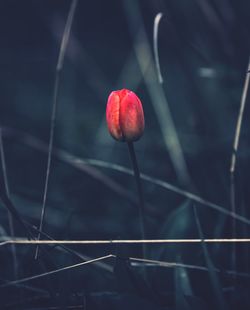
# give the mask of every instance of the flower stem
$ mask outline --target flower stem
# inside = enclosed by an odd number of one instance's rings
[[[138,194],[139,200],[139,217],[141,232],[141,237],[143,240],[146,239],[145,228],[144,207],[144,200],[141,183],[140,177],[140,173],[136,157],[134,149],[133,142],[127,142],[130,156],[131,159],[134,172],[135,179],[137,187]],[[146,254],[146,248],[144,243],[143,246],[143,257],[146,258],[145,256]]]

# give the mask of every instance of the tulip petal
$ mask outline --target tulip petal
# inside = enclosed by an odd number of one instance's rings
[[[128,91],[124,97],[122,99],[120,103],[120,127],[124,137],[125,137],[126,141],[135,141],[139,139],[143,133],[144,129],[144,115],[142,106],[141,102],[137,96],[131,91]]]
[[[110,94],[108,100],[106,112],[106,117],[108,128],[109,131],[113,138],[117,140],[122,141],[124,140],[120,126],[119,116],[120,112],[120,98],[118,94],[115,91]]]

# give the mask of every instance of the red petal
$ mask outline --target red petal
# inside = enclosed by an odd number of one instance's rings
[[[143,133],[144,129],[144,115],[142,105],[140,99],[131,91],[127,91],[127,92],[123,98],[120,103],[120,127],[125,140],[128,141],[135,141],[139,139]]]
[[[123,139],[122,131],[121,131],[119,119],[120,109],[120,98],[117,91],[113,91],[109,96],[106,110],[106,118],[109,131],[112,136],[117,140],[122,141]]]

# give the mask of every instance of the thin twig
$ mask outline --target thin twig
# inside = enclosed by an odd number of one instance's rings
[[[231,208],[231,212],[235,213],[236,211],[235,190],[235,171],[237,155],[239,144],[240,135],[241,131],[242,123],[245,107],[246,102],[250,76],[250,56],[249,58],[248,67],[247,69],[241,100],[238,116],[235,133],[233,145],[233,149],[231,158],[230,173],[230,196]],[[232,252],[232,268],[235,269],[236,267],[236,250],[235,245],[233,245]],[[234,218],[232,220],[232,238],[236,238],[236,222]]]
[[[0,288],[8,287],[14,285],[18,285],[22,283],[26,282],[39,278],[58,273],[62,271],[68,270],[79,267],[85,265],[91,264],[96,262],[99,261],[105,260],[109,258],[115,258],[116,256],[117,255],[110,254],[105,256],[104,256],[94,259],[65,267],[41,274],[28,277],[22,279],[9,282],[1,285]],[[148,264],[157,266],[174,268],[175,267],[182,267],[191,269],[204,271],[208,271],[207,267],[201,266],[191,265],[185,264],[181,264],[173,262],[165,262],[154,260],[145,259],[141,258],[136,258],[132,257],[128,259],[133,262],[133,261],[142,262],[147,266]],[[223,272],[230,275],[235,274],[239,276],[248,277],[250,276],[249,274],[241,273],[237,273],[230,271],[225,270],[222,271],[216,268],[215,267],[215,271],[219,272]]]
[[[60,80],[64,62],[65,54],[69,39],[71,29],[73,21],[78,0],[72,0],[64,31],[60,48],[60,50],[56,70],[53,99],[52,110],[50,125],[50,134],[48,152],[48,156],[46,174],[42,208],[40,220],[39,230],[43,230],[43,225],[45,214],[47,198],[48,187],[49,183],[49,179],[51,168],[51,161],[53,145],[55,125],[56,119],[56,114],[58,102],[58,95]],[[35,260],[38,256],[38,246],[35,253]],[[40,239],[40,233],[37,238]]]
[[[159,82],[161,85],[163,82],[163,78],[161,72],[159,59],[158,44],[158,33],[159,25],[160,21],[163,16],[163,14],[162,13],[158,13],[155,17],[154,22],[153,39],[154,54],[156,69]]]
[[[44,273],[36,275],[18,280],[9,282],[2,285],[0,285],[0,288],[6,287],[22,283],[26,282],[43,277],[58,273],[62,271],[63,271],[79,267],[84,265],[91,264],[98,261],[104,260],[115,256],[111,254],[109,255],[103,256],[98,258],[72,265],[68,266],[58,269],[54,270]]]
[[[164,267],[171,268],[180,267],[193,270],[205,271],[207,272],[209,271],[207,267],[195,265],[180,263],[172,262],[168,262],[155,260],[138,258],[130,257],[131,265],[134,266],[146,265],[148,267],[152,266],[152,267],[156,266],[160,267]],[[214,268],[215,271],[218,272],[226,274],[231,276],[233,275],[250,278],[250,274],[242,272],[237,272],[230,270],[221,270],[217,268]]]
[[[106,240],[42,240],[38,240],[16,239],[12,239],[4,240],[0,237],[0,246],[4,246],[9,244],[32,245],[42,244],[47,245],[61,245],[65,244],[72,245],[92,245],[115,244],[167,244],[190,243],[203,243],[201,242],[210,243],[234,243],[232,242],[241,243],[250,243],[250,238],[230,239],[225,238],[211,239],[153,239],[146,239],[144,240],[138,239]]]
[[[9,186],[8,183],[7,170],[5,157],[4,146],[2,136],[2,128],[0,128],[0,146],[1,162],[3,174],[5,190],[6,194],[9,199],[10,196]],[[14,243],[11,247],[12,256],[13,260],[13,268],[14,278],[17,279],[18,277],[18,266],[16,250]],[[13,219],[12,215],[8,210],[8,217],[10,232],[11,237],[13,238],[15,237],[15,233]]]

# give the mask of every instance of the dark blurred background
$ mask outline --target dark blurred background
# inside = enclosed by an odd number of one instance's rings
[[[105,113],[107,97],[115,89],[127,88],[132,90],[142,99],[146,124],[144,136],[134,144],[141,172],[189,191],[230,210],[230,163],[236,124],[249,57],[250,1],[182,0],[105,1],[93,0],[78,2],[60,83],[54,142],[56,152],[52,158],[44,231],[56,239],[131,239],[140,237],[135,181],[132,176],[110,169],[92,166],[88,171],[72,165],[73,160],[66,160],[64,151],[81,159],[95,159],[132,168],[126,144],[113,141],[106,130]],[[10,195],[22,217],[35,225],[39,225],[45,180],[55,73],[61,40],[71,2],[67,0],[1,0],[0,5],[0,123],[3,130],[3,140]],[[155,305],[153,298],[149,301],[139,294],[117,286],[117,282],[126,283],[126,273],[122,268],[113,273],[101,267],[89,266],[28,284],[49,291],[49,297],[41,298],[38,292],[18,287],[1,293],[3,307],[15,309],[32,309],[38,306],[44,307],[77,304],[84,298],[90,309],[119,309],[142,306],[146,309],[182,309],[178,298],[181,287],[197,298],[198,309],[208,309],[213,303],[213,289],[206,272],[180,270],[188,280],[178,285],[178,270],[152,267],[149,276],[153,291],[161,297],[162,303]],[[204,236],[208,238],[232,237],[231,219],[219,212],[149,182],[142,182],[146,205],[146,229],[148,238],[199,238],[192,206],[197,208]],[[250,150],[249,101],[247,97],[236,167],[236,212],[249,219],[249,154]],[[44,255],[43,267],[34,258],[35,247],[18,245],[17,249],[18,277],[21,278],[78,262],[76,258],[56,248],[49,250],[48,257]],[[201,245],[175,246],[152,245],[148,247],[148,259],[180,262],[206,266]],[[141,257],[140,246],[95,246],[73,247],[79,252],[92,258],[112,253],[128,256]],[[222,269],[229,269],[232,246],[223,244],[208,246],[214,265]],[[153,55],[153,28],[155,15],[160,12],[164,13],[159,25],[158,43],[160,64],[164,82],[162,87],[157,80]],[[1,280],[14,280],[10,246],[0,248]],[[249,290],[249,281],[236,278],[239,291],[229,306],[249,304],[245,290]],[[237,246],[237,271],[248,272],[248,245]],[[1,204],[1,237],[9,236],[8,214]],[[249,237],[249,227],[238,221],[236,225],[237,237]],[[222,277],[220,281],[224,295],[231,293],[232,279]],[[14,221],[16,237],[26,237],[25,232],[18,223]],[[171,118],[175,126],[176,136],[168,130]],[[134,268],[137,276],[142,268]]]

